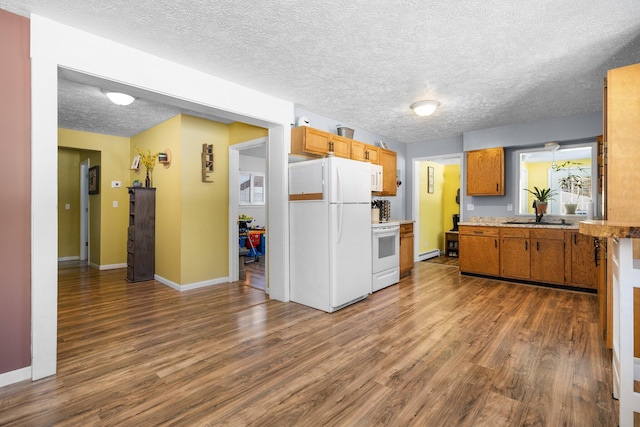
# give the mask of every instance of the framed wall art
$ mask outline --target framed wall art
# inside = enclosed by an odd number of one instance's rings
[[[100,176],[99,171],[99,167],[98,165],[90,167],[88,171],[88,194],[92,195],[99,194],[99,182]]]
[[[430,194],[434,193],[434,168],[428,165],[427,170],[427,190]]]

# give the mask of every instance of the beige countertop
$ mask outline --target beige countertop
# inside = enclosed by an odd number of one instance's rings
[[[550,215],[544,216],[541,223],[536,223],[533,217],[472,217],[467,221],[458,223],[460,225],[465,226],[492,226],[522,228],[543,228],[566,229],[578,229],[579,225],[580,217],[568,217],[560,215]]]

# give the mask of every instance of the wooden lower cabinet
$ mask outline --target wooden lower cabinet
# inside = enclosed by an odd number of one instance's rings
[[[501,240],[501,250],[500,254],[501,276],[518,279],[530,280],[530,260],[531,256],[529,236],[529,229],[517,228],[503,228],[500,230]]]
[[[400,278],[410,274],[414,264],[413,253],[414,242],[413,223],[404,223],[400,225]]]
[[[459,226],[459,261],[460,271],[486,275],[500,276],[500,259],[499,228],[495,227],[471,226]]]
[[[530,233],[531,253],[531,280],[545,283],[558,284],[565,284],[565,251],[564,230],[550,229],[532,229]]]
[[[567,262],[569,265],[567,269],[569,273],[567,279],[567,283],[572,286],[591,289],[598,289],[598,284],[600,260],[599,248],[596,244],[596,238],[582,234],[577,231],[566,232]]]
[[[459,234],[460,272],[465,273],[472,273],[533,282],[562,285],[593,290],[598,288],[598,278],[603,277],[604,265],[602,261],[596,266],[595,262],[596,252],[600,245],[592,237],[583,235],[576,230],[545,228],[470,226],[460,225]],[[605,255],[598,253],[599,260]]]

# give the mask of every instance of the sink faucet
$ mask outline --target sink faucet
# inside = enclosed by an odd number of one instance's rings
[[[533,206],[535,213],[535,221],[536,223],[540,223],[544,214],[541,209],[538,214],[537,203],[538,203],[537,200],[534,200],[533,202]]]

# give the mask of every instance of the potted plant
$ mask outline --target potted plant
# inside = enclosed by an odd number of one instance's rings
[[[549,188],[540,188],[533,186],[534,190],[524,189],[533,195],[535,199],[533,206],[536,210],[536,214],[545,214],[547,210],[548,202],[554,198],[556,191]]]
[[[576,168],[579,172],[585,172],[585,171],[581,163],[572,161],[566,161],[563,163],[553,167],[554,172],[558,172],[562,170],[566,170],[567,174],[559,178],[558,182],[563,193],[569,193],[569,202],[563,202],[563,207],[566,214],[575,214],[578,204],[580,193],[584,186],[582,177],[573,173],[572,168]],[[574,199],[574,195],[576,195],[577,199]]]

